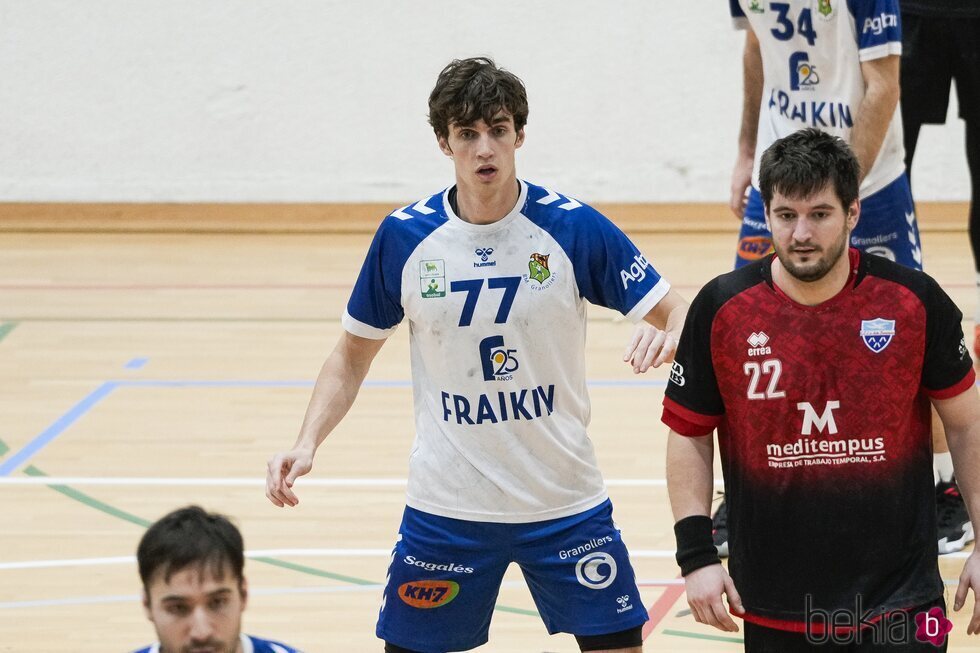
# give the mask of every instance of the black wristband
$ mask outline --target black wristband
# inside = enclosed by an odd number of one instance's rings
[[[701,515],[694,515],[681,519],[673,525],[677,544],[676,560],[681,569],[682,576],[686,576],[697,569],[714,564],[720,564],[721,561],[713,541],[712,532],[712,521],[710,517]]]

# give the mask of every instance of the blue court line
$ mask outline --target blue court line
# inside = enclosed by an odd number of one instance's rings
[[[139,369],[146,365],[149,360],[148,358],[143,357],[141,358],[134,358],[125,364],[124,369]]]
[[[116,389],[122,387],[188,388],[193,387],[222,388],[313,388],[314,381],[306,380],[110,380],[105,382],[82,400],[0,466],[0,477],[8,476],[15,470],[27,462]],[[617,387],[664,387],[667,381],[659,380],[596,380],[587,382],[587,386],[600,388]],[[361,387],[378,388],[409,388],[413,383],[409,380],[366,380]]]
[[[117,385],[115,381],[106,381],[92,392],[10,458],[0,465],[0,477],[8,475],[27,461],[67,429],[113,391]]]

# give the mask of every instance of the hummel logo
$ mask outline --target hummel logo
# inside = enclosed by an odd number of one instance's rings
[[[624,608],[629,601],[629,595],[625,595],[617,598],[616,601]]]

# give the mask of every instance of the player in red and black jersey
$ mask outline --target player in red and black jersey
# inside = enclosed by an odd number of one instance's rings
[[[957,469],[968,471],[959,481],[969,507],[980,511],[980,406],[972,363],[961,332],[961,313],[933,279],[924,274],[848,247],[849,234],[859,218],[858,163],[844,141],[815,130],[803,130],[776,142],[762,158],[761,189],[776,254],[707,283],[691,306],[665,396],[663,420],[670,428],[667,458],[668,483],[688,601],[697,620],[725,630],[738,630],[720,600],[725,593],[734,612],[744,617],[746,650],[787,653],[829,642],[859,646],[886,643],[886,650],[937,650],[932,643],[917,643],[914,615],[945,606],[938,564],[930,430],[930,400],[944,422]],[[729,508],[730,578],[721,566],[711,538],[713,430],[717,429]],[[966,563],[954,605],[962,607],[970,587],[980,591],[980,556],[973,554]],[[980,608],[976,608],[968,632],[980,632]]]

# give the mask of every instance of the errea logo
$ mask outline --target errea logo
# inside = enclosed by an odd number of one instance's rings
[[[621,279],[625,290],[628,286],[631,281],[641,282],[647,276],[646,269],[650,267],[650,264],[643,254],[638,254],[634,256],[634,261],[629,268],[621,270]]]
[[[771,348],[765,345],[770,341],[768,335],[764,332],[761,331],[757,333],[753,331],[747,339],[747,341],[750,346],[747,352],[750,357],[753,356],[768,355],[772,353]]]

